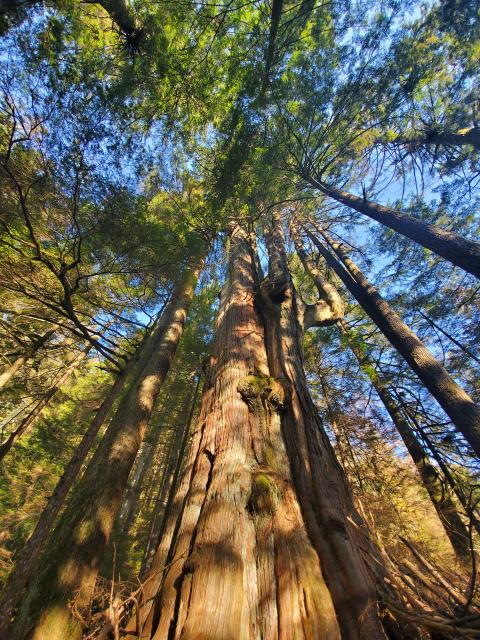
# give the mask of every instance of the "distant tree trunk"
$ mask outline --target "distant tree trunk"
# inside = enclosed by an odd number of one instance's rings
[[[442,473],[450,488],[455,495],[462,506],[470,522],[480,536],[480,521],[477,514],[478,507],[472,499],[467,498],[462,488],[454,478],[447,464],[435,445],[418,420],[416,415],[410,409],[410,408],[398,394],[394,389],[393,391],[394,399],[404,413],[413,423],[417,432],[421,434],[422,439],[431,456],[438,465]]]
[[[66,467],[46,505],[42,512],[34,530],[30,537],[15,558],[15,566],[8,578],[0,597],[0,638],[4,637],[14,611],[20,601],[24,587],[34,573],[38,558],[50,533],[56,517],[63,505],[67,495],[77,478],[81,468],[106,417],[124,385],[128,369],[124,369],[116,378],[90,425]]]
[[[480,244],[466,239],[453,232],[438,228],[433,225],[424,222],[399,210],[390,208],[367,200],[332,186],[328,186],[316,178],[308,176],[309,182],[324,194],[345,205],[396,231],[477,277],[480,278]]]
[[[183,464],[193,418],[197,402],[199,388],[202,376],[198,374],[193,397],[188,415],[174,432],[168,454],[168,464],[164,470],[157,495],[149,535],[146,541],[143,559],[138,579],[142,580],[149,569],[155,553],[162,531],[164,520],[164,516],[169,504],[174,497],[178,481]]]
[[[469,560],[471,556],[469,534],[455,506],[452,495],[448,487],[441,477],[439,472],[430,462],[428,454],[416,436],[388,388],[388,384],[377,372],[373,372],[374,368],[372,364],[360,351],[358,347],[352,339],[346,327],[342,325],[341,329],[347,339],[349,345],[360,365],[369,378],[372,384],[385,407],[417,469],[423,484],[428,494],[456,554],[460,560],[465,561]]]
[[[165,378],[182,334],[189,306],[193,296],[199,270],[192,272],[187,270],[175,288],[158,324],[143,349],[149,354],[145,362],[141,354],[137,372],[127,392],[122,399],[106,433],[80,481],[73,491],[70,501],[51,536],[40,561],[37,574],[18,610],[9,638],[17,640],[79,640],[82,636],[81,624],[69,608],[69,601],[75,597],[76,606],[81,608],[89,603],[102,557],[110,535],[115,518],[120,508],[129,473],[147,428],[158,393]]]
[[[258,311],[262,305],[255,254],[248,235],[237,225],[231,225],[228,275],[221,297],[216,335],[198,420],[183,475],[168,510],[162,536],[143,590],[144,601],[137,618],[130,622],[128,640],[133,640],[138,619],[141,637],[162,640],[169,638],[241,639],[245,638],[348,639],[385,638],[377,615],[375,589],[361,559],[348,518],[354,510],[344,502],[346,483],[325,435],[320,430],[317,415],[305,387],[298,391],[302,355],[296,352],[298,336],[292,336],[286,372],[295,382],[276,372],[279,347],[267,356],[273,344],[272,337],[265,339],[264,325]],[[304,420],[304,402],[308,402],[308,425]]]
[[[90,345],[82,352],[68,365],[60,376],[35,406],[28,414],[0,445],[0,462],[5,457],[15,443],[35,421],[42,411],[63,385],[74,371],[86,357],[92,348]]]
[[[480,410],[470,397],[450,376],[442,365],[434,357],[414,332],[406,325],[352,261],[343,247],[334,241],[323,231],[324,236],[345,265],[346,270],[335,256],[318,239],[314,234],[308,231],[309,235],[323,257],[381,331],[404,358],[465,438],[476,454],[480,456]]]
[[[30,358],[32,358],[35,354],[53,334],[55,330],[52,330],[45,333],[40,339],[36,340],[30,349],[28,349],[22,354],[8,367],[0,374],[0,389],[4,387],[10,379],[16,375],[16,374]]]
[[[422,134],[407,138],[399,136],[392,141],[393,144],[402,144],[414,147],[429,145],[438,145],[454,147],[472,146],[476,149],[480,149],[480,127],[472,126],[474,127],[468,127],[454,131],[443,130],[443,131],[432,129],[426,131]]]

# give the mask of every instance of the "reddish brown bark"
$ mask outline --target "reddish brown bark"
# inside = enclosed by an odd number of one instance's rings
[[[346,518],[355,516],[342,475],[306,389],[301,361],[299,336],[287,336],[286,328],[278,329],[281,342],[274,345],[273,332],[263,326],[275,320],[258,314],[264,296],[260,292],[256,261],[249,238],[238,226],[232,227],[228,277],[222,293],[215,342],[202,399],[200,414],[182,479],[170,505],[161,539],[144,588],[144,604],[127,627],[132,634],[139,628],[141,638],[164,640],[176,638],[203,638],[211,640],[256,639],[385,638],[377,615],[375,589],[361,558],[357,540]],[[281,371],[277,371],[280,347],[288,350]]]

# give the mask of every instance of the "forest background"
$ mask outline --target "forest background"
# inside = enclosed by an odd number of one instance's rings
[[[478,456],[480,452],[478,279],[480,275],[478,234],[480,18],[477,3],[464,0],[405,3],[396,1],[202,2],[2,0],[0,7],[0,292],[0,429],[0,578],[3,584],[1,638],[117,637],[138,606],[138,578],[146,578],[186,474],[216,364],[230,348],[220,323],[244,242],[250,246],[256,304],[268,330],[268,304],[280,305],[280,328],[289,290],[301,320],[294,331],[304,350],[300,362],[316,411],[347,480],[348,493],[391,575],[398,599],[382,607],[393,637],[405,637],[407,625],[418,625],[412,637],[477,637],[479,625],[476,543],[478,532]],[[51,554],[66,562],[69,555],[90,567],[53,595],[68,611],[59,626],[74,624],[72,635],[40,635],[49,587],[42,575],[56,570]],[[263,371],[246,347],[248,390],[238,382],[238,391],[255,416],[259,411],[251,389],[281,415],[290,392],[274,387],[283,376]],[[82,523],[74,519],[106,503],[108,514],[98,555],[66,550]],[[120,437],[123,458],[112,467],[107,447]],[[147,399],[134,396],[149,374],[156,385]],[[244,494],[254,512],[256,487],[268,474]],[[93,566],[95,589],[81,595]]]

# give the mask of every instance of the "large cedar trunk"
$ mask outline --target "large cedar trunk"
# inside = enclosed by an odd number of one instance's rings
[[[161,320],[145,346],[146,363],[142,357],[138,369],[127,394],[123,397],[104,437],[72,495],[71,499],[52,535],[39,563],[39,570],[20,607],[8,637],[12,640],[79,640],[83,635],[78,618],[73,615],[69,602],[75,598],[76,607],[82,608],[89,604],[102,558],[110,536],[115,518],[121,506],[129,474],[148,425],[155,402],[182,334],[189,305],[193,296],[198,269],[195,274],[187,270],[164,311]]]
[[[384,638],[376,610],[375,589],[365,569],[349,517],[357,521],[343,477],[306,389],[301,353],[301,335],[281,336],[281,342],[273,344],[282,331],[273,315],[259,311],[263,304],[254,252],[247,234],[236,225],[231,229],[228,277],[222,292],[216,335],[198,421],[182,477],[169,508],[160,542],[144,587],[143,605],[129,623],[130,640],[139,628],[141,638],[160,640],[200,638],[211,640],[256,639]],[[289,350],[282,371],[278,371],[280,348]]]

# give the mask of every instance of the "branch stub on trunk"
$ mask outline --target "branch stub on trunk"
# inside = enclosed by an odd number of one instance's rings
[[[247,376],[238,384],[237,389],[251,411],[266,405],[278,413],[282,411],[289,402],[290,394],[288,382],[285,380],[279,380],[269,376],[251,374]]]

